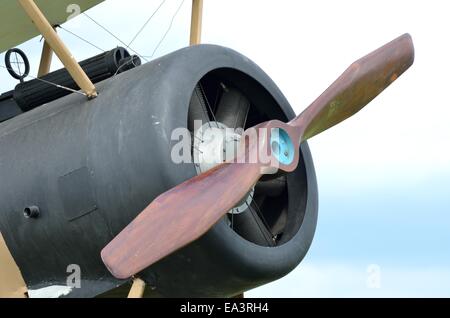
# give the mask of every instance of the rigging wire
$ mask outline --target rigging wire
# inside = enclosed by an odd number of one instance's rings
[[[84,15],[94,23],[105,31],[113,37],[118,41],[129,48],[130,50],[131,51],[147,62],[150,61],[144,56],[143,56],[130,47],[127,46],[128,45],[105,27],[88,15],[87,13],[83,12],[83,16]]]
[[[151,56],[146,56],[139,53],[131,47],[131,45],[143,31],[165,3],[168,0],[163,0],[156,9],[152,12],[151,16],[150,16],[128,44],[127,44],[107,28],[98,22],[93,18],[85,12],[82,13],[90,20],[106,32],[113,37],[128,49],[137,55],[145,61],[148,62],[149,58],[152,59],[172,28],[175,19],[184,4],[185,0],[182,0],[180,4],[172,17],[171,21],[166,31],[154,49]],[[88,40],[65,28],[58,24],[58,27],[97,49],[103,52],[107,52],[106,51]]]
[[[132,39],[127,46],[128,49],[131,45],[141,33],[146,27],[148,24],[160,9],[164,4],[166,1],[167,0],[163,0],[160,4],[147,20],[137,33],[135,35]]]
[[[74,36],[88,44],[97,49],[103,52],[107,52],[105,50],[96,45],[82,37],[67,29],[60,25],[58,27],[65,31],[66,32]]]
[[[118,37],[112,32],[94,19],[85,12],[82,13],[90,20],[109,34],[122,44],[128,49],[139,56],[139,57],[148,62],[147,56],[143,56],[130,47],[131,45],[142,32],[148,24],[164,4],[168,0],[163,0],[160,4],[141,28],[138,32],[133,38],[129,44],[127,44]],[[174,21],[185,1],[186,0],[182,0],[180,4],[172,17],[171,21],[168,28],[163,36],[155,48],[150,58],[154,56],[157,51],[162,43],[165,39],[172,28]],[[35,77],[31,75],[28,75],[24,78],[29,78],[40,81],[42,82],[70,92],[75,93],[82,95],[87,96],[87,94],[81,91],[77,90],[45,80],[41,78]],[[107,52],[101,48],[90,41],[65,28],[58,24],[58,27],[88,44],[103,52]],[[0,67],[9,70],[13,70],[1,64],[0,63]],[[115,75],[120,71],[121,67],[127,65],[125,64],[120,67],[118,71]],[[134,64],[134,60],[130,62]],[[19,68],[20,71],[20,65]]]
[[[134,66],[134,67],[138,67],[139,65],[136,64],[134,59],[132,56],[131,60],[125,63],[120,66],[119,66],[117,70],[113,76],[114,77],[118,75],[122,69],[123,68],[130,65],[130,64]]]
[[[22,63],[19,63],[18,56],[17,52],[14,52],[15,60],[15,64],[16,62],[19,71],[19,75],[21,73],[20,64]]]
[[[152,55],[150,56],[143,56],[146,57],[153,58],[155,54],[165,39],[172,28],[174,21],[179,12],[183,5],[185,1],[186,0],[182,0],[180,4],[172,17],[171,21],[168,28],[163,36],[153,51]]]
[[[28,75],[24,78],[29,78],[37,80],[56,87],[62,89],[69,91],[73,93],[81,94],[82,95],[87,96],[87,94],[81,91],[80,91],[73,89],[45,80],[41,78],[35,77],[31,75]],[[0,64],[0,68],[1,67],[5,69],[14,71],[14,70],[5,66]]]

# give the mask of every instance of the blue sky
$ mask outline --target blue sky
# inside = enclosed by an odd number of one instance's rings
[[[319,296],[342,297],[354,296],[371,297],[450,296],[450,136],[448,91],[450,68],[449,1],[359,1],[353,0],[333,1],[205,0],[204,42],[224,45],[233,48],[254,60],[274,79],[298,113],[320,94],[351,62],[405,32],[409,32],[415,41],[416,53],[415,65],[363,111],[339,126],[311,140],[310,144],[315,162],[319,186],[320,204],[318,228],[310,251],[302,264],[293,272],[281,280],[249,292],[247,296],[264,297],[314,297]],[[109,0],[88,13],[128,43],[160,1],[148,0],[132,0],[129,7],[123,6],[123,1]],[[159,41],[180,1],[169,0],[132,47],[143,55],[150,55]],[[155,56],[164,54],[187,45],[191,2],[187,0],[176,18],[172,29]],[[67,28],[106,49],[120,44],[82,16],[65,24]],[[95,49],[60,30],[63,37],[78,59],[84,59],[99,52]],[[36,71],[40,50],[39,39],[34,39],[23,45]],[[372,276],[366,270],[376,264],[381,288],[368,288],[367,281]],[[12,89],[14,83],[5,72],[0,70],[0,90]],[[55,60],[54,68],[61,65]]]

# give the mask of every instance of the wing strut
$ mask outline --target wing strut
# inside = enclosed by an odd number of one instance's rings
[[[202,26],[203,0],[193,0],[192,3],[192,11],[191,28],[190,41],[190,45],[195,45],[200,44],[201,40]]]
[[[38,73],[38,77],[42,77],[50,72],[51,66],[52,61],[53,51],[49,44],[45,39],[44,42],[41,55],[41,59],[39,68]]]
[[[128,298],[143,298],[143,297],[145,290],[146,284],[142,279],[138,278],[135,278],[134,277],[132,286],[128,295]]]
[[[39,8],[33,0],[18,0],[23,9],[33,22],[36,27],[45,39],[45,40],[61,61],[76,83],[89,98],[93,98],[97,96],[96,88],[89,78],[75,59],[69,50],[60,38]]]

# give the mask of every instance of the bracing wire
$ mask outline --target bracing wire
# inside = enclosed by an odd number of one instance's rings
[[[118,68],[113,77],[114,77],[118,74],[119,74],[123,67],[124,69],[125,67],[130,65],[131,64],[135,67],[137,67],[136,62],[135,64],[134,58],[131,58],[131,60],[129,62],[125,63],[119,67]]]
[[[142,32],[146,27],[152,19],[164,4],[166,1],[167,0],[163,0],[160,4],[147,20],[140,29],[135,35],[132,39],[127,46],[128,49],[131,45]]]
[[[103,52],[107,52],[105,50],[96,45],[82,37],[67,29],[61,26],[59,26],[59,28],[81,40],[95,48]]]
[[[139,57],[148,62],[147,56],[143,56],[130,47],[131,45],[142,32],[161,8],[167,0],[163,0],[160,4],[132,39],[128,45],[118,37],[112,32],[94,19],[84,12],[83,13],[86,17],[109,34],[122,44],[128,49],[139,56]],[[175,19],[184,4],[185,0],[182,0],[180,4],[172,17],[171,21],[166,31],[163,36],[154,49],[150,58],[154,58],[153,57],[165,39],[172,28]],[[86,96],[88,95],[83,92],[48,81],[41,78],[35,77],[31,75],[28,75],[24,78],[29,78],[40,81],[53,86],[66,90],[70,92],[80,94]],[[106,51],[88,40],[65,28],[60,25],[58,25],[61,29],[97,49],[103,52],[107,52]],[[0,65],[3,69],[11,70],[11,69],[3,65]],[[122,65],[116,74],[120,71],[121,67],[126,65]],[[134,60],[130,62],[134,64]]]
[[[125,46],[131,51],[147,62],[150,61],[144,56],[143,56],[130,47],[123,41],[105,27],[88,15],[87,13],[83,12],[83,16],[84,15],[94,23],[105,31]]]
[[[113,37],[128,49],[137,55],[145,61],[148,62],[149,60],[148,58],[152,59],[158,50],[172,28],[176,17],[184,4],[185,0],[182,0],[180,4],[172,17],[171,21],[167,29],[162,37],[152,52],[151,56],[142,55],[133,49],[132,50],[131,46],[137,38],[143,31],[165,3],[168,0],[163,0],[156,9],[152,12],[151,16],[150,16],[128,44],[127,44],[107,28],[98,22],[84,11],[83,14],[84,15],[95,24],[106,32]],[[105,53],[105,50],[96,45],[90,41],[67,29],[59,25],[58,27],[81,40],[86,43],[99,50]]]
[[[30,77],[28,78],[34,79],[59,88],[62,89],[69,91],[73,93],[81,94],[82,95],[87,96],[87,94],[81,91],[75,90],[68,87],[63,86],[40,78],[29,75],[27,75],[26,78]],[[0,67],[1,67],[8,70],[13,70],[3,65],[0,65]]]
[[[171,21],[165,33],[153,51],[151,56],[144,56],[146,57],[153,58],[155,54],[167,36],[171,29],[173,25],[175,19],[182,7],[185,1],[186,0],[182,0],[180,4],[172,17]]]

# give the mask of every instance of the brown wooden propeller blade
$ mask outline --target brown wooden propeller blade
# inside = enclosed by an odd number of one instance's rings
[[[320,96],[303,112],[296,118],[290,122],[290,124],[302,128],[302,140],[308,139],[318,134],[355,114],[365,106],[393,82],[413,64],[414,60],[414,47],[410,34],[404,34],[355,62]]]
[[[178,249],[190,243],[205,233],[246,195],[259,179],[267,165],[259,163],[228,163],[222,164],[209,171],[187,181],[160,195],[102,250],[101,255],[105,264],[114,276],[120,279],[125,279],[137,273]],[[298,149],[301,142],[335,125],[356,113],[386,88],[412,64],[414,59],[414,50],[411,37],[405,34],[352,64],[324,93],[296,118],[287,124],[276,121],[267,122],[256,126],[260,128],[280,128],[286,131],[293,144],[295,155],[291,163],[277,165],[282,171],[291,172],[298,164]],[[257,146],[250,144],[245,146],[246,154],[254,152]],[[265,138],[265,146],[270,145],[270,133]]]
[[[259,166],[255,164],[231,164],[225,163],[181,184],[159,196],[101,251],[103,261],[112,274],[119,279],[125,279],[137,273],[167,255],[201,236],[226,213],[239,203],[261,176]]]

